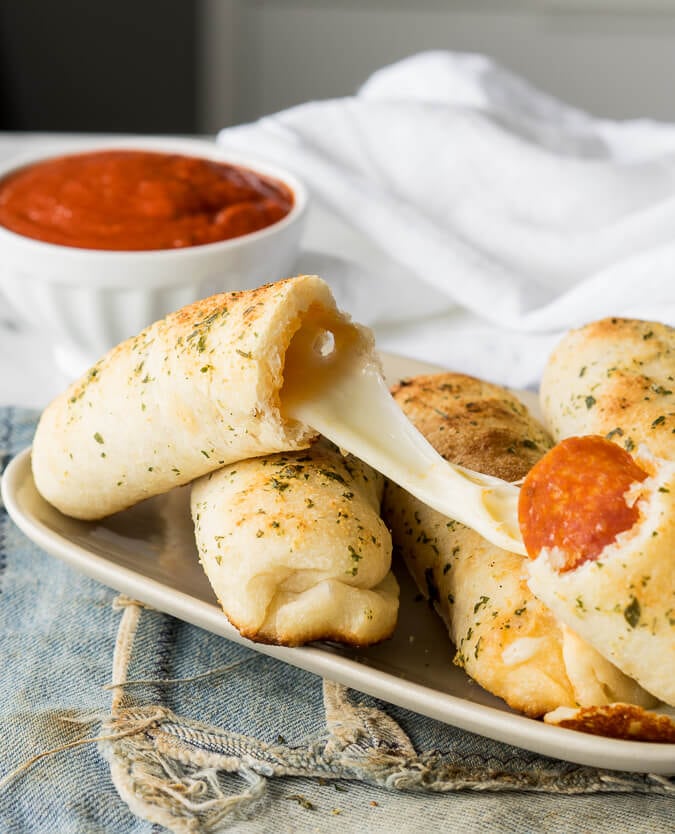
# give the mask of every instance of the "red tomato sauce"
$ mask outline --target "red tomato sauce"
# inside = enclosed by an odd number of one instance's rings
[[[136,150],[108,150],[52,158],[17,170],[0,180],[0,224],[13,232],[42,241],[78,248],[109,250],[154,250],[180,248],[226,240],[259,230],[278,222],[292,210],[294,200],[292,191],[283,183],[245,168],[203,158]]]
[[[571,570],[589,560],[596,559],[607,545],[611,544],[619,534],[631,528],[639,519],[639,509],[626,503],[625,493],[633,483],[643,481],[647,475],[622,448],[600,436],[568,437],[550,451],[531,469],[524,481],[519,498],[519,523],[528,555],[535,559],[543,548],[560,548],[565,560],[560,570]]]

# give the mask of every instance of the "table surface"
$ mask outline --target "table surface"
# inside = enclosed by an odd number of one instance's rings
[[[55,365],[51,348],[40,331],[26,321],[19,321],[0,292],[0,406],[9,405],[41,409],[70,382]],[[310,208],[301,246],[303,250],[339,255],[342,251],[349,251],[350,257],[370,268],[377,268],[381,258],[380,254],[367,240],[315,202]],[[42,147],[53,147],[56,151],[80,142],[85,143],[93,137],[83,134],[17,133],[0,132],[0,163],[12,156],[31,152]],[[214,137],[198,137],[204,139],[215,141]],[[116,138],[97,135],[96,138]]]

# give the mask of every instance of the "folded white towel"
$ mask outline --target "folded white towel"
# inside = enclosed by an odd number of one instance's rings
[[[607,315],[655,318],[675,325],[675,126],[639,121],[616,123],[597,119],[555,101],[482,56],[433,52],[417,55],[376,72],[354,97],[305,104],[248,125],[222,130],[217,139],[226,149],[244,151],[286,166],[302,177],[319,203],[353,226],[372,243],[377,256],[366,261],[347,250],[324,258],[305,252],[299,266],[320,270],[352,313],[374,326],[380,346],[512,385],[535,385],[549,350],[565,329]]]

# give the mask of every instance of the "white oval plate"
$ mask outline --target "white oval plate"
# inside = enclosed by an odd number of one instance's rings
[[[392,638],[377,646],[357,650],[323,642],[295,649],[254,643],[240,636],[225,617],[198,562],[189,512],[188,488],[180,488],[98,522],[83,522],[64,516],[42,499],[35,487],[30,466],[30,449],[26,449],[9,464],[2,479],[2,495],[7,511],[19,528],[40,547],[83,573],[119,591],[185,621],[276,658],[394,704],[475,733],[546,755],[576,763],[609,769],[666,774],[675,773],[675,745],[616,740],[555,727],[514,713],[501,700],[491,696],[452,663],[454,651],[442,622],[419,597],[411,580],[400,571],[401,601],[398,625]],[[386,356],[382,357],[389,380],[440,369],[401,357]],[[522,396],[531,406],[536,398],[526,394]]]

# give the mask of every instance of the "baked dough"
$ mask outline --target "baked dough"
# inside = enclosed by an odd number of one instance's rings
[[[353,324],[338,311],[328,286],[316,276],[300,276],[253,290],[215,295],[179,310],[113,349],[45,409],[38,426],[31,455],[35,484],[44,498],[64,513],[82,519],[98,519],[177,486],[234,461],[275,452],[306,447],[317,434],[305,424],[284,417],[280,410],[280,392],[284,382],[284,357],[294,335],[307,326],[314,330],[319,326],[348,332],[354,350],[369,352],[374,348],[370,332]]]
[[[600,434],[627,450],[650,477],[625,496],[626,504],[638,506],[641,515],[634,527],[619,534],[599,555],[574,569],[560,571],[561,554],[546,548],[528,563],[529,586],[559,617],[604,655],[660,699],[675,705],[675,480],[675,329],[656,322],[612,318],[594,322],[566,335],[551,356],[544,373],[542,385],[542,407],[551,430],[558,440],[573,436]]]
[[[395,626],[398,608],[398,585],[391,571],[391,538],[379,514],[384,479],[353,456],[344,456],[323,438],[306,451],[273,455],[229,465],[194,482],[191,503],[197,545],[201,562],[226,616],[245,637],[258,641],[292,646],[321,638],[360,646],[388,638]]]
[[[642,446],[633,455],[633,461],[647,476],[645,480],[636,480],[618,496],[626,508],[636,508],[636,520],[598,545],[597,552],[585,546],[579,550],[568,537],[535,547],[527,567],[529,587],[554,613],[558,618],[591,644],[604,656],[655,696],[675,707],[675,461],[652,458]],[[543,478],[569,517],[580,502],[600,511],[592,529],[603,531],[615,510],[611,507],[607,515],[602,496],[589,497],[582,494],[576,478],[572,489],[566,488],[567,470],[563,469],[565,481],[552,469],[542,469]],[[566,465],[581,469],[599,483],[606,479],[600,471],[596,474],[589,454],[586,459],[575,459]],[[539,518],[545,524],[546,504],[529,517],[535,529]],[[541,478],[536,467],[523,485],[523,498],[530,494],[529,479]],[[599,441],[629,459],[629,455],[602,438],[591,438],[592,442]],[[537,467],[547,467],[549,459],[545,458]]]
[[[549,724],[593,734],[631,740],[665,743],[675,743],[675,720],[671,716],[646,710],[630,704],[617,704],[605,706],[595,706],[575,708],[561,707],[544,716],[544,721]]]
[[[484,688],[505,700],[512,708],[531,716],[540,716],[560,706],[606,704],[618,700],[650,706],[655,700],[571,631],[561,626],[545,605],[535,598],[525,582],[524,557],[499,549],[468,528],[437,513],[395,485],[387,483],[384,505],[385,517],[391,527],[395,552],[401,554],[416,582],[444,620],[457,651],[455,661]],[[404,381],[394,388],[394,397],[408,416],[446,460],[511,481],[520,479],[551,445],[550,438],[516,397],[502,388],[461,374],[446,373]]]
[[[615,318],[609,318],[591,323],[567,334],[552,353],[544,370],[541,385],[541,405],[546,424],[556,441],[573,435],[595,434],[605,436],[631,452],[644,443],[654,455],[670,459],[675,458],[675,328],[656,322]]]

